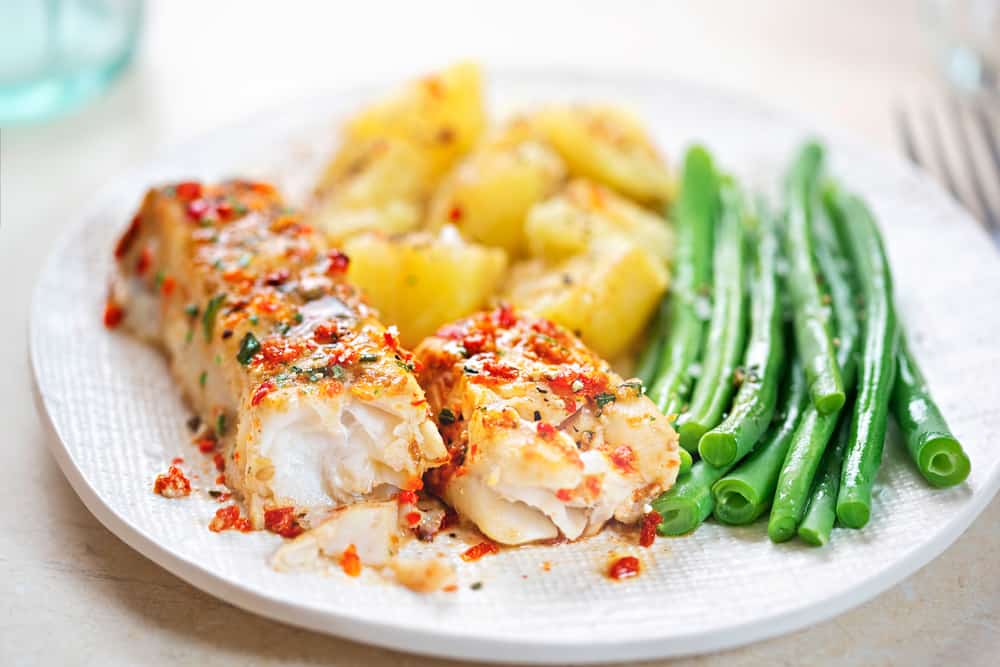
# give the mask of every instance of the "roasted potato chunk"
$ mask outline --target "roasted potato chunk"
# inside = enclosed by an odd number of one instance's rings
[[[343,248],[350,258],[348,280],[365,290],[372,305],[376,307],[385,323],[398,325],[403,346],[411,347],[449,321],[465,316],[486,306],[499,285],[507,267],[506,252],[497,248],[490,248],[464,241],[453,227],[445,227],[436,236],[426,232],[416,232],[396,237],[377,234],[364,234],[352,237]]]
[[[314,202],[309,212],[309,223],[323,230],[332,243],[340,243],[356,233],[376,230],[389,233],[410,231],[419,225],[424,205],[432,186],[430,165],[426,156],[407,141],[390,138],[351,141],[343,145],[328,167],[316,187]]]
[[[615,106],[554,106],[543,109],[531,117],[530,124],[538,134],[554,147],[566,162],[572,175],[582,176],[607,185],[628,197],[647,204],[659,204],[671,200],[674,190],[674,181],[654,147],[645,129],[634,116],[616,107]]]
[[[558,195],[534,206],[529,212],[524,227],[530,255],[552,261],[557,261],[582,252],[608,236],[622,236],[666,265],[671,260],[674,242],[672,230],[664,219],[620,196],[611,190],[592,182],[579,179],[572,182]]]
[[[435,194],[429,211],[428,226],[435,230],[447,224],[454,224],[466,239],[488,245],[501,247],[513,256],[522,255],[524,250],[524,220],[531,207],[552,193],[562,181],[565,171],[564,163],[551,149],[541,143],[529,140],[504,146],[490,147],[470,154],[446,179]]]
[[[605,359],[615,359],[625,351],[641,333],[667,288],[669,275],[662,262],[633,243],[619,236],[610,235],[584,252],[554,263],[539,259],[522,262],[512,269],[504,291],[505,297],[517,306],[553,320],[573,331],[589,346]]]
[[[345,134],[350,141],[392,138],[405,140],[427,155],[431,176],[438,179],[463,155],[469,151],[480,138],[486,123],[486,117],[482,93],[481,74],[477,65],[470,63],[459,63],[437,74],[424,77],[411,83],[396,94],[365,109],[346,124]]]

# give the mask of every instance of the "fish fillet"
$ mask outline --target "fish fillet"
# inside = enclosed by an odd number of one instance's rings
[[[673,484],[679,467],[676,432],[644,393],[638,380],[624,381],[568,331],[544,319],[503,306],[444,327],[417,347],[415,354],[422,367],[419,377],[451,455],[450,463],[428,473],[430,487],[490,538],[505,544],[519,544],[562,537],[572,539],[596,533],[612,517],[626,524],[638,521],[646,503]]]
[[[415,376],[413,356],[399,345],[396,331],[385,328],[344,276],[349,260],[340,252],[330,250],[268,184],[234,181],[212,186],[191,182],[151,190],[116,248],[117,271],[112,280],[106,322],[123,326],[163,348],[180,388],[206,426],[206,438],[217,440],[217,451],[223,455],[226,483],[242,497],[254,528],[265,527],[267,510],[292,507],[303,529],[317,522],[333,509],[366,500],[386,499],[399,489],[418,489],[423,472],[449,459]]]

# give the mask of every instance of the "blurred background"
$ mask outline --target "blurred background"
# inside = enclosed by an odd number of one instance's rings
[[[637,71],[695,80],[752,94],[825,123],[844,126],[885,149],[902,151],[909,133],[913,156],[930,168],[985,222],[1000,205],[1000,158],[984,133],[980,114],[989,113],[990,129],[995,128],[1000,47],[1000,0],[848,0],[836,3],[783,0],[682,3],[627,0],[620,2],[522,2],[320,3],[212,2],[117,0],[6,0],[0,4],[0,101],[5,187],[19,191],[40,172],[60,182],[60,202],[74,201],[125,165],[138,162],[171,145],[264,108],[305,103],[311,95],[359,82],[391,80],[468,56],[492,67],[571,67],[595,71]],[[25,210],[4,209],[4,223],[23,213],[40,213],[35,202]],[[953,104],[959,94],[966,103],[960,111]],[[76,168],[85,159],[86,175]]]
[[[27,498],[62,537],[55,542],[5,522],[0,535],[0,560],[15,582],[0,614],[5,636],[0,652],[30,662],[78,662],[87,655],[108,665],[171,660],[208,664],[248,658],[254,662],[288,659],[310,664],[337,656],[343,664],[432,664],[420,658],[402,657],[262,621],[197,592],[116,541],[80,504],[45,451],[46,434],[29,404],[30,374],[24,350],[29,294],[50,241],[96,191],[132,165],[141,164],[168,148],[262,110],[307,104],[310,96],[358,83],[396,80],[468,56],[491,68],[572,68],[595,72],[636,72],[691,80],[748,94],[826,125],[849,129],[879,151],[896,153],[925,165],[995,235],[1000,199],[998,56],[1000,52],[1000,0],[842,0],[838,2],[790,0],[671,2],[638,1],[352,2],[1,0],[0,13],[0,281],[13,287],[0,302],[0,320],[6,323],[0,357],[9,388],[0,395],[0,419],[19,446],[0,448],[0,468],[15,471],[11,497]],[[976,664],[997,651],[999,582],[993,564],[1000,553],[1000,505],[996,500],[961,541],[925,569],[885,595],[830,623],[729,655],[736,665],[771,660],[798,663],[806,644],[812,656],[846,664],[891,663],[901,645],[931,661]],[[220,637],[223,628],[241,627],[240,641]],[[29,627],[51,629],[45,643]]]

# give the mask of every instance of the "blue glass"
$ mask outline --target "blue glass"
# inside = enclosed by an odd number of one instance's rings
[[[143,13],[143,0],[0,0],[0,126],[38,121],[77,108],[101,92],[122,72],[134,53]]]

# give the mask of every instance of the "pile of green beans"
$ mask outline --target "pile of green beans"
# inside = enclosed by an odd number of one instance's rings
[[[749,339],[743,357],[739,389],[724,420],[701,436],[697,446],[699,456],[714,467],[727,467],[747,455],[767,428],[774,414],[779,380],[784,363],[783,322],[777,271],[778,257],[778,240],[775,221],[771,215],[765,213],[760,218],[751,289],[752,298]],[[681,438],[685,434],[681,425]]]
[[[677,484],[651,503],[662,519],[657,531],[662,535],[686,535],[711,516],[725,524],[749,524],[768,512],[768,536],[777,543],[795,536],[816,547],[829,543],[835,525],[861,529],[871,517],[872,486],[880,466],[889,413],[895,417],[911,460],[930,486],[947,487],[962,483],[970,472],[970,460],[942,417],[896,318],[890,269],[876,221],[862,200],[827,180],[823,146],[809,141],[799,149],[785,179],[783,217],[760,208],[750,212],[745,195],[732,180],[717,173],[708,151],[696,146],[686,156],[676,222],[679,248],[675,262],[677,292],[663,303],[643,355],[642,376],[659,408],[675,419],[683,452]],[[696,302],[707,294],[711,298],[707,323]]]

